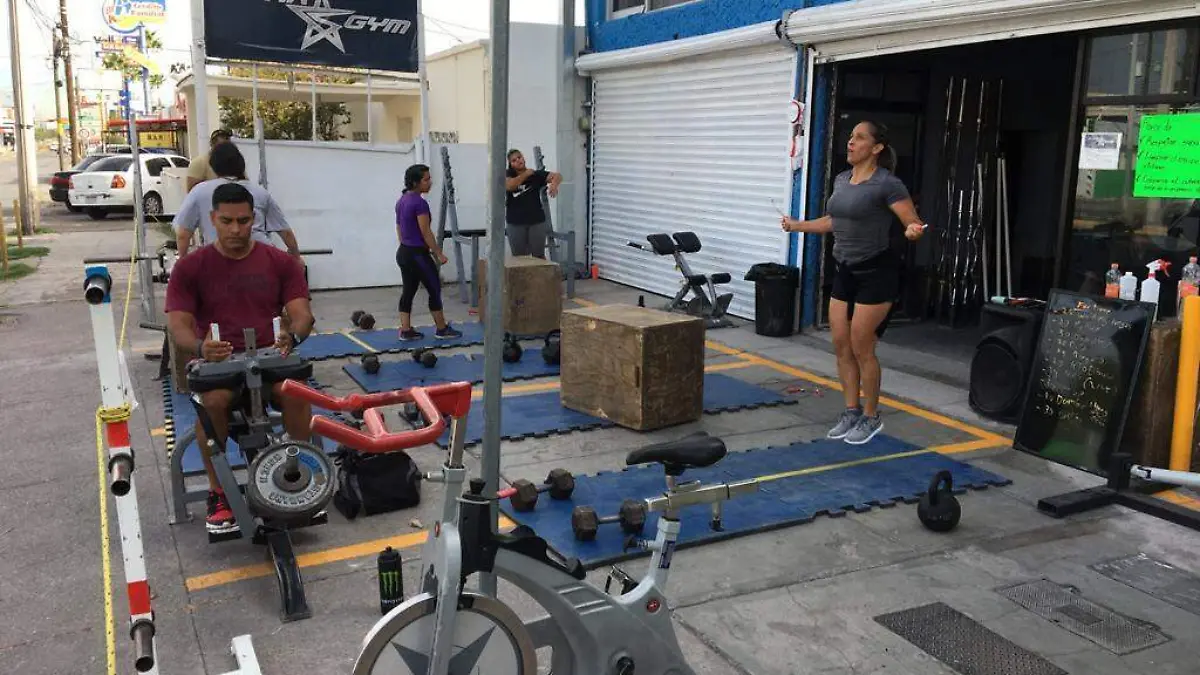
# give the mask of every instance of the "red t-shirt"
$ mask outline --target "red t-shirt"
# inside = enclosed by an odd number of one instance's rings
[[[181,258],[174,267],[169,279],[166,302],[166,312],[181,311],[194,314],[201,339],[206,334],[210,323],[218,323],[221,339],[230,343],[235,351],[244,351],[243,328],[255,328],[257,347],[267,347],[274,343],[273,320],[287,303],[297,298],[307,298],[309,293],[302,266],[289,254],[271,245],[256,243],[249,255],[239,261],[226,257],[212,245],[205,246]]]

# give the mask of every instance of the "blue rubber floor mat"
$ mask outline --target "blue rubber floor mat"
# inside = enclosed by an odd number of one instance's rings
[[[925,451],[894,438],[882,435],[862,446],[851,446],[840,441],[824,440],[732,453],[712,467],[687,470],[681,480],[700,480],[706,484],[742,480],[795,471],[814,471],[761,483],[758,492],[741,495],[723,503],[721,532],[715,532],[710,528],[711,505],[700,505],[683,508],[678,548],[692,546],[805,523],[823,515],[832,517],[917,501],[937,471],[948,470],[952,472],[955,493],[1012,483],[1003,477],[940,454]],[[662,467],[652,465],[577,477],[572,500],[539,499],[534,511],[522,513],[512,510],[507,500],[500,501],[503,512],[515,522],[529,526],[562,556],[579,558],[588,570],[649,554],[643,549],[625,549],[627,537],[617,524],[602,525],[594,542],[577,542],[571,526],[571,512],[576,505],[592,505],[600,516],[615,515],[624,499],[643,499],[661,495],[666,486]],[[650,541],[655,538],[659,514],[650,514],[638,539]],[[913,527],[920,526],[913,512]]]
[[[370,374],[358,363],[344,365],[343,369],[366,393],[372,393],[452,382],[482,383],[484,379],[484,358],[482,354],[460,355],[440,357],[433,368],[428,368],[410,359],[381,363],[378,373]],[[541,349],[532,348],[524,351],[521,361],[513,363],[502,363],[503,381],[510,381],[559,375],[559,365],[547,365],[542,358]]]
[[[501,425],[501,438],[507,440],[519,440],[525,438],[543,438],[551,435],[616,426],[613,422],[565,408],[561,404],[560,391],[507,397],[502,400]],[[796,404],[795,400],[759,386],[719,373],[705,374],[704,412],[708,414],[778,405]],[[481,442],[483,430],[483,416],[480,411],[468,416],[465,445],[470,446]],[[449,434],[448,430],[437,443],[443,447],[447,447]]]
[[[169,453],[183,451],[182,468],[185,477],[204,473],[203,459],[199,448],[194,439],[182,450],[176,447],[176,440],[193,429],[197,420],[196,412],[188,395],[176,390],[168,377],[163,383],[165,425],[167,434],[167,448]],[[231,468],[236,469],[246,466],[245,458],[236,442],[228,441],[226,450]],[[338,446],[318,437],[313,439],[317,445],[325,449],[327,454],[332,454]],[[314,406],[314,413],[334,417],[340,414]]]
[[[297,349],[298,355],[310,361],[316,361],[349,356],[364,355],[368,351],[361,345],[356,343],[344,334],[340,333],[311,334]]]
[[[366,331],[352,331],[351,336],[369,345],[376,351],[382,353],[396,353],[410,351],[420,348],[449,348],[481,345],[484,341],[484,326],[477,322],[450,325],[463,334],[460,338],[450,339],[439,339],[435,337],[436,326],[415,326],[414,329],[424,334],[423,338],[419,340],[401,342],[398,338],[398,330],[394,328]]]

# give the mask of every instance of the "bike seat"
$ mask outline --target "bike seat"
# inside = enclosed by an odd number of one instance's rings
[[[663,464],[668,475],[679,476],[686,468],[701,468],[713,465],[726,455],[727,450],[723,441],[704,432],[700,432],[677,440],[650,445],[630,452],[625,462],[630,466],[655,462]]]
[[[672,255],[675,251],[676,247],[674,242],[670,236],[664,233],[647,235],[647,239],[656,254],[661,255]]]

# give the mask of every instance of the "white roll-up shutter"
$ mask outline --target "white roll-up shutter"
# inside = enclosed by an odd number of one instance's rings
[[[686,256],[695,273],[729,272],[734,280],[717,291],[735,293],[729,313],[746,319],[754,316],[754,285],[742,279],[752,263],[786,261],[787,245],[776,208],[786,210],[791,199],[788,108],[794,94],[796,51],[778,44],[652,64],[594,72],[591,193],[591,252],[602,278],[671,297],[679,290],[682,278],[670,256],[659,256],[627,246],[630,240],[645,244],[647,234],[693,231],[701,240],[703,251]]]
[[[849,0],[832,4],[794,11],[785,19],[784,32],[793,43],[814,46],[820,63],[998,40],[1194,17],[1200,12],[1198,0]]]

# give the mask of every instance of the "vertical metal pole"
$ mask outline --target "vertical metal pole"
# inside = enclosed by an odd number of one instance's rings
[[[489,195],[491,224],[489,238],[487,285],[488,289],[485,335],[484,420],[482,471],[487,493],[493,494],[499,489],[502,377],[501,351],[504,332],[502,306],[505,259],[505,180],[507,132],[509,49],[509,0],[492,0],[491,79],[491,112],[489,145],[490,169]],[[496,580],[493,574],[481,575],[480,590],[486,595],[496,597]],[[493,531],[497,530],[498,514],[497,505],[493,500],[490,519]]]
[[[151,111],[150,91],[149,80],[149,69],[144,66],[141,70],[141,80],[143,88],[144,106],[144,112],[147,116]],[[144,24],[139,24],[138,43],[138,47],[144,58],[147,57],[148,51]]]
[[[371,71],[368,69],[366,82],[367,94],[366,112],[367,122],[367,141],[369,145],[373,143],[373,84]]]
[[[125,110],[128,127],[133,130],[130,134],[130,144],[133,161],[132,165],[134,214],[134,224],[137,240],[137,249],[139,257],[147,256],[147,241],[146,222],[143,206],[143,187],[141,167],[139,135],[136,131],[136,117],[131,104]],[[152,277],[153,273],[150,260],[139,260],[137,269],[143,314],[142,321],[149,323],[157,323],[157,313]],[[126,79],[126,90],[128,90],[128,79]]]
[[[192,29],[191,62],[193,78],[194,102],[192,114],[195,121],[195,143],[190,154],[195,156],[207,151],[210,132],[208,114],[208,91],[204,29],[204,0],[191,0],[191,17]]]
[[[60,17],[59,26],[61,36],[62,58],[64,62],[64,70],[68,112],[69,136],[71,144],[71,155],[72,167],[80,161],[81,148],[78,138],[78,117],[76,93],[77,87],[73,72],[69,33],[67,6],[66,0],[59,0]],[[101,125],[107,122],[101,114]]]
[[[29,170],[31,156],[35,151],[32,129],[29,124],[30,120],[24,97],[20,48],[18,3],[14,0],[10,0],[9,6],[11,75],[13,89],[15,133],[14,139],[18,160],[18,179],[19,193],[18,207],[20,218],[18,228],[32,228],[34,224],[31,205],[31,178]]]
[[[318,131],[317,127],[318,123],[317,108],[316,77],[316,69],[312,68],[310,72],[310,82],[312,125],[312,139],[315,143],[318,139]]]
[[[55,118],[58,166],[60,171],[66,170],[64,153],[65,147],[63,131],[59,73],[59,63],[61,51],[60,38],[57,29],[52,33],[53,49],[52,55],[53,65],[53,74],[52,79],[54,88],[55,110]]]
[[[580,223],[585,223],[586,219],[577,218],[576,209],[577,186],[584,178],[579,172],[577,159],[580,148],[578,137],[577,119],[580,109],[576,94],[578,86],[575,65],[576,53],[575,0],[562,0],[561,6],[562,24],[561,49],[558,77],[558,98],[555,156],[556,169],[564,178],[552,207],[556,204],[557,219],[551,219],[549,209],[546,214],[549,221],[557,222],[560,233],[578,232]],[[554,248],[558,250],[558,261],[567,275],[568,295],[573,296],[575,272],[567,262],[573,258],[563,252],[564,247],[575,244],[570,240],[552,240]],[[582,239],[585,235],[577,233],[575,241]]]
[[[421,163],[429,165],[431,161],[430,122],[428,100],[428,85],[425,46],[425,19],[422,0],[417,0],[418,18],[418,74],[419,78],[421,115],[420,150],[419,155]],[[506,4],[505,11],[507,16],[508,9]],[[507,35],[507,18],[505,30]]]

